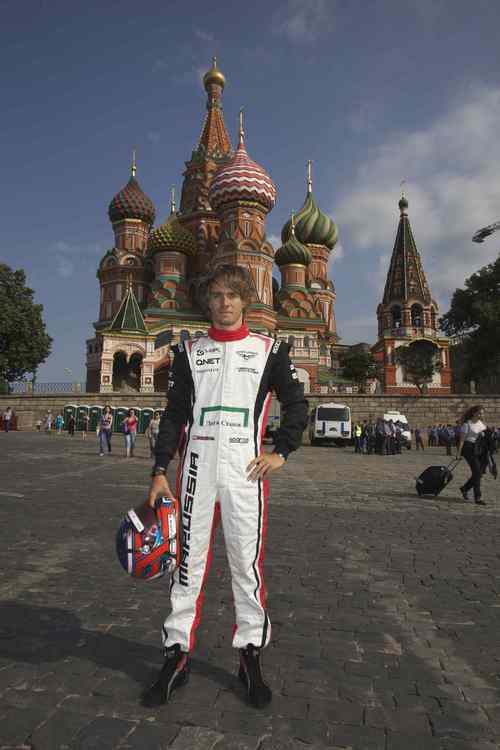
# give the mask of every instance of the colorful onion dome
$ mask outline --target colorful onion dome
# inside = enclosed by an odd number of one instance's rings
[[[270,211],[276,203],[276,187],[267,173],[262,167],[249,158],[244,143],[244,136],[242,120],[242,114],[240,111],[240,135],[239,144],[233,157],[223,164],[216,173],[210,187],[209,194],[209,201],[213,209],[218,211],[222,205],[238,201],[246,201],[258,203]]]
[[[290,236],[286,242],[277,250],[274,259],[276,263],[280,267],[287,264],[298,264],[308,266],[312,259],[312,255],[309,249],[297,239],[295,232],[294,219],[293,214],[290,223],[291,231]]]
[[[197,246],[195,238],[189,230],[182,226],[175,214],[171,214],[167,220],[150,234],[149,243],[149,253],[152,255],[162,252],[179,252],[189,257],[195,256],[197,250]]]
[[[214,55],[213,60],[213,64],[209,71],[204,75],[203,82],[205,88],[208,92],[208,86],[211,84],[215,84],[223,88],[224,88],[226,82],[225,77],[222,72],[218,69],[217,64],[217,59]]]
[[[135,152],[134,152],[131,170],[131,176],[126,186],[116,194],[109,205],[108,213],[111,223],[120,221],[124,219],[138,219],[152,225],[156,214],[154,205],[150,198],[143,192],[136,178],[136,173]]]
[[[307,164],[307,193],[305,201],[301,209],[295,216],[295,233],[298,239],[301,243],[322,245],[332,250],[336,243],[338,238],[338,230],[336,225],[333,220],[321,211],[317,205],[312,194],[312,185],[311,166],[312,162],[309,160]],[[282,229],[281,237],[284,244],[291,236],[291,220],[289,220]]]
[[[326,246],[331,251],[337,242],[338,234],[337,224],[331,219],[319,209],[313,197],[312,193],[308,193],[305,201],[301,209],[296,215],[295,233],[300,242],[306,244],[313,244]],[[285,243],[291,237],[291,221],[289,220],[284,226],[281,234],[282,242]]]

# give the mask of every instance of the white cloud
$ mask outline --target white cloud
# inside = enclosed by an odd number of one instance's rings
[[[197,29],[195,31],[195,35],[199,40],[208,44],[212,44],[215,40],[215,36],[214,33],[208,31]]]
[[[315,43],[319,38],[333,30],[333,10],[335,6],[335,0],[287,0],[287,2],[281,5],[274,13],[272,17],[271,26],[274,33],[286,36],[292,43],[309,45]]]
[[[161,138],[161,135],[159,131],[148,131],[147,135],[147,139],[154,145],[156,145],[160,142]]]
[[[56,261],[56,271],[59,276],[66,279],[72,276],[74,272],[75,268],[75,264],[71,260],[64,256],[60,256]]]
[[[63,240],[57,240],[49,248],[50,253],[54,259],[54,264],[55,272],[62,278],[66,279],[71,277],[80,266],[86,270],[90,267],[96,269],[97,265],[97,260],[104,252],[101,246],[96,243],[81,244],[70,242]]]
[[[500,142],[497,135],[500,118],[500,88],[477,86],[461,91],[461,100],[426,128],[415,132],[390,134],[367,157],[358,169],[351,189],[343,195],[335,207],[334,214],[337,218],[344,243],[348,243],[349,251],[364,250],[383,254],[378,271],[372,278],[379,291],[387,273],[389,255],[392,250],[399,213],[397,205],[400,195],[400,181],[406,179],[405,192],[409,202],[410,221],[433,295],[446,303],[455,288],[463,285],[465,278],[497,256],[498,245],[493,238],[482,245],[472,244],[471,237],[477,229],[500,218],[500,181],[498,177],[498,165],[500,161]]]

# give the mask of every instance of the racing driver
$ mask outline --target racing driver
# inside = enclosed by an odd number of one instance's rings
[[[260,663],[260,650],[269,643],[271,631],[262,569],[266,528],[268,475],[284,465],[290,452],[298,448],[307,422],[308,405],[295,369],[290,360],[288,345],[265,335],[250,332],[243,320],[245,306],[251,301],[252,287],[247,270],[237,265],[219,265],[205,283],[205,300],[212,324],[206,336],[184,341],[174,348],[175,355],[167,390],[168,404],[161,419],[149,496],[151,506],[159,495],[174,497],[166,477],[167,467],[179,447],[180,458],[176,487],[182,510],[183,548],[181,562],[173,577],[171,588],[171,611],[163,626],[164,665],[157,680],[144,694],[143,701],[147,706],[156,706],[168,701],[172,691],[186,682],[189,675],[189,655],[194,645],[196,628],[200,620],[204,585],[210,562],[210,548],[219,518],[222,523],[232,582],[236,623],[232,642],[240,655],[239,677],[245,686],[249,702],[256,707],[262,707],[272,700],[271,690],[263,680]],[[273,453],[262,452],[261,448],[272,391],[276,393],[282,407],[281,427],[275,432]]]

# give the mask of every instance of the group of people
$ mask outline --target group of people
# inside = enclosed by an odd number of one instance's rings
[[[49,409],[43,419],[39,419],[36,424],[38,431],[44,430],[48,434],[54,431],[61,435],[65,428],[69,436],[74,437],[77,426],[76,416],[73,412],[68,415],[66,423],[62,413],[58,413],[55,418]],[[104,456],[105,452],[112,453],[113,422],[114,418],[112,408],[106,404],[99,420],[96,431],[100,456]],[[120,423],[120,430],[124,437],[126,458],[133,457],[135,448],[138,429],[138,419],[135,411],[132,407]],[[155,411],[146,430],[145,435],[148,441],[150,450],[150,456],[153,457],[159,430],[161,412]],[[90,419],[89,415],[84,413],[79,416],[79,429],[85,441],[89,429]]]
[[[453,425],[449,423],[430,426],[427,427],[427,447],[445,447],[447,455],[452,455],[452,448],[458,448],[463,421],[463,418]],[[500,427],[488,426],[489,438],[495,453],[500,443]],[[415,428],[414,433],[416,450],[424,450],[424,430],[421,428]]]
[[[364,454],[393,455],[401,453],[405,442],[403,432],[406,426],[402,422],[391,420],[387,420],[381,417],[377,419],[375,423],[370,420],[355,423],[352,430],[352,434],[354,438],[354,449],[356,454]]]

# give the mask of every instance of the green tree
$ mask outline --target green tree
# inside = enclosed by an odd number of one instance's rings
[[[435,373],[440,371],[443,365],[441,361],[439,348],[433,342],[426,340],[418,340],[406,346],[401,346],[396,348],[394,354],[395,361],[403,367],[405,375],[405,380],[414,384],[422,395],[425,392]]]
[[[380,368],[370,351],[356,350],[346,353],[342,359],[342,373],[343,377],[356,383],[361,390],[365,389],[367,379],[380,378]]]
[[[9,382],[21,379],[27,375],[34,373],[39,365],[46,360],[50,352],[52,340],[47,333],[42,316],[43,306],[33,302],[34,291],[26,286],[26,279],[24,271],[20,270],[13,271],[9,266],[0,263],[0,381]]]
[[[460,337],[463,342],[463,349],[466,361],[466,374],[469,379],[479,380],[483,377],[491,374],[498,370],[500,354],[500,253],[495,262],[485,266],[465,280],[465,289],[456,289],[452,297],[450,310],[439,320],[441,328],[447,335]]]

